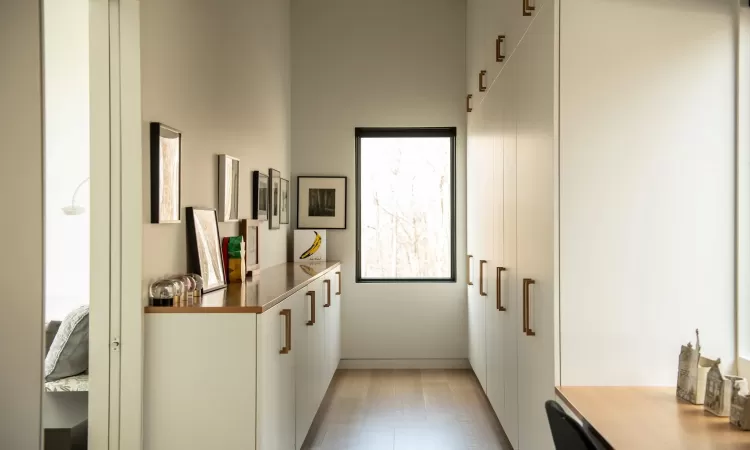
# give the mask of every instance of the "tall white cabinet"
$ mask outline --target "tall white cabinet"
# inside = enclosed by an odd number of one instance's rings
[[[714,355],[733,360],[733,245],[734,109],[733,2],[697,0],[688,9],[683,2],[603,2],[595,0],[468,0],[467,27],[467,205],[468,292],[470,363],[515,450],[544,450],[553,448],[543,402],[554,398],[555,385],[667,385],[675,382],[675,353],[696,327],[709,332]],[[684,54],[684,47],[705,49],[710,58],[697,61]],[[699,261],[712,263],[701,266],[699,277],[688,267]]]

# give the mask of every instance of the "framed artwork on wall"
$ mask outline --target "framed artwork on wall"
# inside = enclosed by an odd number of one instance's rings
[[[282,178],[281,181],[280,199],[281,205],[281,215],[280,220],[281,224],[289,224],[290,220],[289,195],[290,184],[288,180]]]
[[[252,188],[253,194],[252,217],[254,220],[263,221],[268,220],[269,188],[269,181],[267,175],[259,171],[253,171],[253,184]]]
[[[218,226],[218,217],[215,209],[188,207],[186,210],[187,220],[188,268],[189,272],[199,274],[203,279],[203,292],[209,292],[226,287],[225,276]]]
[[[281,184],[280,171],[273,169],[269,169],[270,186],[269,189],[271,195],[269,205],[270,209],[269,222],[269,229],[275,230],[280,228],[280,194]]]
[[[153,121],[150,125],[151,203],[151,223],[155,224],[168,223],[181,223],[181,132],[175,129]]]
[[[347,177],[341,176],[299,176],[297,187],[297,229],[346,229]]]
[[[218,156],[219,160],[219,187],[218,191],[219,203],[219,217],[222,222],[234,222],[239,220],[239,185],[240,163],[239,159],[224,154]]]

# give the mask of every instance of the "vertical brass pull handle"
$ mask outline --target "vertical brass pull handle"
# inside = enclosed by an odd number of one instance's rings
[[[336,272],[338,279],[338,292],[336,292],[336,295],[341,295],[342,288],[341,277],[341,272],[339,271],[337,272]]]
[[[307,295],[310,296],[311,300],[311,319],[307,323],[308,326],[313,326],[316,322],[316,314],[315,309],[316,311],[315,302],[316,298],[315,291],[308,291]]]
[[[506,308],[502,304],[502,272],[506,271],[506,267],[497,267],[496,274],[496,293],[497,309],[500,311],[506,311]]]
[[[466,98],[466,109],[468,113],[472,112],[473,110],[473,108],[471,106],[471,104],[472,94],[468,94]]]
[[[535,332],[531,328],[530,323],[530,300],[529,289],[530,285],[535,284],[535,280],[527,278],[523,280],[524,319],[523,329],[527,336],[535,336]]]
[[[471,255],[467,255],[467,285],[472,286],[473,282],[471,276],[471,269],[473,256]]]
[[[531,4],[531,0],[522,0],[523,2],[523,16],[531,16],[533,11],[535,10],[535,6]]]
[[[281,354],[288,354],[291,350],[291,326],[292,328],[291,319],[291,309],[283,309],[280,313],[281,316],[285,316],[285,344],[280,351]]]
[[[323,283],[324,283],[326,287],[327,299],[326,303],[322,306],[326,307],[330,307],[331,305],[331,281],[329,280],[324,280]]]
[[[479,73],[479,91],[484,93],[487,89],[486,82],[486,77],[487,71],[482,69]]]
[[[503,50],[503,45],[505,41],[506,37],[505,35],[500,35],[497,37],[496,44],[496,61],[498,62],[502,62],[505,60],[505,56]]]
[[[484,267],[488,262],[485,260],[480,260],[480,265],[479,286],[480,296],[487,296],[487,292],[483,290],[484,282]]]

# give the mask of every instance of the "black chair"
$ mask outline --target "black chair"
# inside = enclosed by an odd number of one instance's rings
[[[545,408],[550,426],[556,450],[614,450],[588,423],[581,424],[567,414],[557,402],[550,400],[545,403]]]

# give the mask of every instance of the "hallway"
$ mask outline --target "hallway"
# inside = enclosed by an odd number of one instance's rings
[[[338,370],[303,447],[308,450],[439,450],[510,449],[502,429],[471,370]]]

